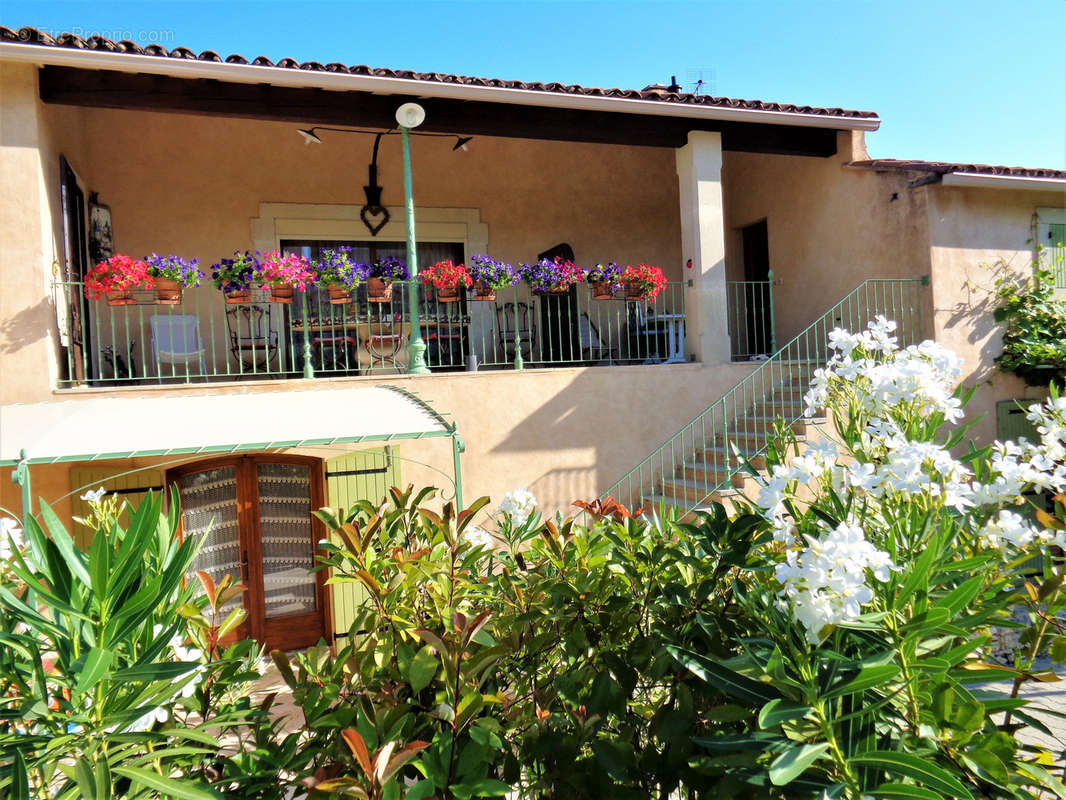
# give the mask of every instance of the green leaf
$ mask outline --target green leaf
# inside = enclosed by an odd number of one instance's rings
[[[93,538],[89,553],[89,570],[92,590],[101,606],[110,605],[107,590],[108,575],[111,567],[111,554],[109,537],[99,534]]]
[[[611,778],[617,781],[625,780],[627,772],[634,762],[634,753],[632,747],[626,743],[602,739],[597,739],[592,742],[592,749],[597,760]]]
[[[115,766],[113,771],[138,783],[147,788],[156,790],[166,797],[181,800],[219,800],[222,796],[198,783],[187,779],[177,780],[162,776],[147,769],[124,766]]]
[[[876,798],[884,798],[888,800],[943,800],[943,795],[926,788],[914,785],[895,782],[889,782],[883,784],[869,794]]]
[[[987,577],[982,574],[973,577],[959,586],[947,595],[936,602],[933,608],[945,608],[950,612],[952,617],[957,615],[970,604],[980,591]]]
[[[1066,800],[1066,787],[1061,780],[1054,776],[1042,767],[1032,762],[1024,762],[1019,760],[1014,762],[1014,765],[1017,770],[1027,775],[1035,780],[1037,786],[1053,791],[1060,800]]]
[[[140,664],[117,671],[112,675],[113,680],[126,683],[141,682],[149,682],[159,680],[171,681],[197,668],[200,664],[196,662],[157,662],[146,664]]]
[[[440,663],[431,646],[427,644],[417,652],[411,660],[408,675],[408,680],[413,694],[417,694],[430,684],[437,672]]]
[[[29,791],[29,784],[27,770],[21,749],[16,749],[14,752],[11,781],[11,800],[29,800],[30,796]]]
[[[739,674],[716,662],[692,652],[671,645],[666,648],[678,662],[699,677],[724,693],[738,699],[754,703],[764,704],[781,696],[770,684],[757,681]]]
[[[75,761],[74,774],[74,778],[83,797],[89,800],[98,800],[96,788],[96,781],[94,775],[94,765],[87,758],[83,757]]]
[[[1006,767],[1002,761],[991,751],[982,749],[975,749],[960,754],[963,761],[970,769],[982,779],[1001,788],[1006,788],[1010,781]]]
[[[802,718],[811,711],[810,706],[782,699],[775,699],[766,704],[760,711],[758,719],[759,727],[765,730],[776,726],[782,723]]]
[[[868,766],[890,773],[912,778],[941,793],[966,800],[973,800],[973,796],[960,781],[945,770],[929,760],[908,753],[892,751],[871,751],[848,759],[852,766]]]
[[[72,538],[59,518],[47,503],[41,501],[40,513],[46,525],[51,536],[51,540],[59,550],[68,568],[87,587],[91,587],[91,580],[85,565],[85,555],[77,549]]]
[[[772,784],[779,786],[786,785],[796,778],[803,772],[823,753],[829,748],[829,743],[798,745],[779,755],[771,764],[769,768],[769,774]]]
[[[823,699],[829,700],[843,695],[858,693],[884,684],[896,678],[901,670],[898,666],[891,664],[869,667],[838,683],[832,687],[823,695]]]
[[[80,693],[86,692],[98,683],[107,672],[113,660],[114,654],[106,648],[94,648],[89,651],[81,668],[76,691]]]

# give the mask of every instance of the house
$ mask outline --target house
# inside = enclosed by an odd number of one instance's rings
[[[878,312],[900,318],[909,337],[933,336],[959,351],[979,389],[971,410],[987,415],[974,431],[983,440],[995,435],[995,403],[1025,396],[1025,387],[992,369],[998,335],[988,312],[986,263],[1002,258],[1028,270],[1036,239],[1065,222],[1066,172],[869,159],[863,137],[881,124],[876,113],[681,94],[659,84],[637,91],[519,82],[191,51],[0,27],[0,241],[0,463],[5,474],[23,460],[32,476],[32,495],[49,501],[65,522],[82,513],[81,492],[98,484],[134,497],[151,487],[177,486],[188,530],[214,525],[200,565],[216,572],[240,571],[250,584],[250,634],[290,647],[344,629],[344,603],[305,573],[318,532],[308,510],[378,497],[389,483],[435,484],[456,495],[460,463],[467,497],[529,486],[549,512],[625,483],[629,501],[667,490],[668,473],[685,472],[679,497],[698,503],[729,471],[688,462],[718,437],[720,450],[785,387],[793,387],[778,409],[796,405],[796,364],[816,361],[821,345],[790,357],[836,324],[860,325]],[[180,305],[159,305],[148,291],[119,306],[85,297],[83,280],[97,253],[176,253],[209,265],[237,250],[282,250],[313,255],[332,244],[349,243],[366,259],[406,254],[404,172],[395,114],[407,102],[418,102],[426,118],[411,134],[411,175],[420,265],[485,252],[512,263],[570,251],[581,265],[610,260],[661,265],[670,283],[652,304],[593,300],[585,284],[553,299],[506,287],[493,302],[468,297],[453,308],[403,285],[389,304],[333,305],[317,290],[286,306],[257,295],[246,304],[230,304],[210,282],[184,292]],[[405,352],[414,328],[426,339],[430,375],[408,375]],[[3,480],[0,505],[18,508],[20,487]]]

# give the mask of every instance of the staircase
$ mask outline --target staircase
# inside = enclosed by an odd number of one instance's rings
[[[901,347],[919,342],[922,333],[921,292],[928,279],[868,279],[859,285],[660,446],[600,496],[612,497],[633,509],[663,502],[675,508],[681,518],[711,501],[727,502],[756,487],[748,474],[742,471],[742,460],[749,459],[755,468],[763,468],[763,458],[778,419],[791,426],[800,440],[810,437],[821,420],[804,418],[804,398],[816,370],[824,365],[828,357],[828,333],[838,326],[858,332],[879,314],[897,322],[896,338]]]

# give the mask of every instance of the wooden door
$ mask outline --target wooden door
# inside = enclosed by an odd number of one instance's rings
[[[322,538],[321,524],[311,516],[311,510],[322,506],[322,471],[319,459],[279,456],[246,456],[200,462],[171,471],[167,479],[178,484],[182,510],[182,535],[205,535],[204,543],[193,565],[193,571],[204,570],[217,582],[227,573],[247,587],[242,599],[229,604],[224,613],[242,601],[248,617],[237,632],[237,638],[251,637],[271,648],[292,649],[310,646],[327,636],[329,608],[324,572],[312,573],[317,542]]]

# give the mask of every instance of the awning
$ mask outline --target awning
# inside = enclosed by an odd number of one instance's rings
[[[417,396],[396,387],[375,386],[367,387],[162,397],[86,397],[54,402],[0,406],[0,465],[17,465],[24,450],[29,464],[207,453],[220,453],[346,443],[454,436],[455,428]]]

